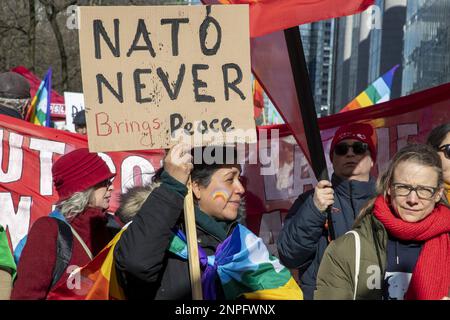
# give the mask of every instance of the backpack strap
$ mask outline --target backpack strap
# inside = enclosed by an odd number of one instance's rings
[[[55,218],[54,219],[57,223],[58,227],[58,231],[56,251],[56,259],[55,266],[53,270],[51,287],[53,287],[59,280],[67,268],[71,259],[72,253],[73,239],[73,235],[70,226],[65,222],[59,219]]]
[[[354,289],[353,300],[356,300],[357,289],[359,276],[360,268],[360,263],[361,249],[360,238],[359,234],[355,231],[351,230],[353,231],[349,231],[345,234],[353,234],[355,238],[355,264],[354,285]]]

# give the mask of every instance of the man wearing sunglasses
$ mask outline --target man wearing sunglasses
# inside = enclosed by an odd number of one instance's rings
[[[339,128],[335,134],[330,147],[330,158],[332,162],[334,171],[331,182],[325,180],[319,181],[314,190],[301,194],[289,211],[277,242],[280,259],[286,267],[299,269],[300,284],[304,295],[304,299],[313,299],[313,295],[316,285],[316,277],[323,254],[331,238],[328,230],[326,209],[331,206],[332,219],[334,234],[336,238],[344,234],[351,229],[355,218],[361,209],[371,197],[375,195],[375,179],[370,177],[370,172],[377,157],[377,140],[375,131],[370,124],[354,123]]]

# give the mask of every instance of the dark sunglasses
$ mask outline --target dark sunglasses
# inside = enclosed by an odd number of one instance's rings
[[[450,159],[450,144],[446,144],[441,146],[438,148],[438,151],[442,151],[447,159]]]
[[[108,180],[105,180],[97,184],[96,187],[99,188],[106,187],[108,189],[112,184],[112,180],[110,179],[106,179]]]
[[[343,156],[347,154],[351,147],[355,155],[361,155],[365,153],[368,149],[368,145],[369,144],[358,141],[352,144],[342,143],[338,143],[335,147],[334,152],[336,155]]]

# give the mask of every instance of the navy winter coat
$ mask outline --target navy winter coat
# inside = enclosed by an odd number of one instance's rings
[[[328,233],[324,226],[326,221],[326,214],[319,211],[313,203],[313,199],[314,189],[300,195],[291,208],[284,222],[283,228],[279,236],[277,243],[280,259],[285,266],[289,268],[299,268],[300,285],[304,295],[305,300],[312,299],[316,285],[316,279],[321,259],[328,244]],[[375,181],[371,178],[369,182],[363,182],[352,180],[343,180],[333,174],[331,182],[335,193],[335,200],[332,210],[332,218],[334,230],[336,238],[342,235],[351,229],[354,221],[360,210],[367,202],[371,198],[375,195]]]

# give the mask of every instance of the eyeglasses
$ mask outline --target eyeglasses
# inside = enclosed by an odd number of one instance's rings
[[[112,180],[110,179],[106,179],[108,180],[105,180],[97,184],[96,187],[99,188],[106,187],[108,189],[112,184]]]
[[[433,187],[417,185],[416,187],[411,186],[411,185],[399,183],[392,183],[392,186],[394,190],[395,195],[398,196],[407,196],[413,191],[415,191],[417,195],[420,199],[427,200],[431,199],[434,196],[438,189],[437,187]]]
[[[446,144],[441,146],[438,148],[438,151],[442,151],[447,159],[450,159],[450,144]]]
[[[335,147],[334,152],[336,155],[343,156],[347,154],[350,148],[352,148],[353,152],[357,155],[361,155],[365,153],[368,149],[368,145],[369,144],[358,141],[352,144],[342,143],[338,143]]]

